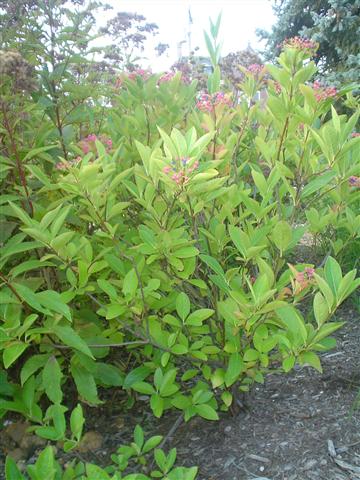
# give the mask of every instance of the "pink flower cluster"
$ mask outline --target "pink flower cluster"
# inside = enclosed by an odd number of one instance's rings
[[[360,188],[360,177],[355,176],[351,176],[349,179],[349,184],[351,187],[355,187]]]
[[[300,51],[302,51],[310,55],[314,55],[317,50],[319,46],[319,44],[307,38],[303,37],[295,36],[284,41],[281,46],[284,49],[288,48],[293,49]]]
[[[280,94],[282,91],[282,87],[280,83],[276,81],[273,84],[275,92],[278,94]]]
[[[315,97],[318,103],[319,102],[325,100],[329,98],[335,97],[338,93],[336,88],[334,87],[323,87],[319,81],[315,81],[313,85],[313,88],[315,92]]]
[[[79,156],[75,158],[75,159],[67,161],[63,161],[56,164],[55,168],[58,170],[68,170],[70,167],[75,166],[81,161],[81,157]]]
[[[169,82],[174,78],[177,73],[176,71],[170,71],[165,73],[159,78],[158,83],[158,85]],[[185,75],[182,72],[181,77],[181,79],[182,83],[187,84],[191,83],[190,82],[190,79]]]
[[[127,74],[127,78],[131,80],[136,80],[137,77],[141,77],[143,80],[147,80],[150,76],[152,74],[148,71],[143,69],[137,69]]]
[[[231,106],[231,101],[229,96],[222,92],[217,92],[211,95],[206,93],[201,93],[198,98],[196,105],[197,108],[202,111],[213,112],[216,106],[220,105],[224,105]]]
[[[355,138],[360,137],[360,132],[353,132],[351,135],[352,138]]]
[[[247,68],[248,72],[252,74],[256,77],[258,77],[265,73],[265,66],[260,64],[255,63],[250,65]]]
[[[95,141],[98,140],[106,146],[106,150],[108,153],[111,149],[113,144],[112,145],[112,140],[104,135],[100,135],[98,138],[95,134],[90,134],[84,139],[80,142],[80,147],[85,155],[91,151],[96,151],[95,145]]]
[[[159,78],[158,83],[159,84],[170,82],[174,77],[175,76],[175,72],[170,71],[170,72],[165,73]]]
[[[178,162],[172,160],[171,165],[172,166],[168,165],[163,168],[163,172],[167,175],[178,185],[182,185],[188,182],[192,173],[199,168],[199,163],[197,160],[190,166],[188,165],[190,159],[187,157],[183,157],[181,160],[177,158]]]

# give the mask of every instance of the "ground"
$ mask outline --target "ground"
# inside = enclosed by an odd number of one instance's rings
[[[196,418],[180,426],[165,449],[170,445],[177,447],[179,464],[199,465],[199,480],[350,480],[360,479],[360,410],[350,413],[360,386],[359,366],[360,362],[360,315],[350,301],[338,312],[337,319],[346,321],[345,326],[336,333],[337,348],[322,355],[323,375],[305,366],[286,376],[271,376],[253,392],[250,411],[242,412],[236,417],[223,414],[219,422],[211,422]],[[87,428],[91,430],[86,443],[87,447],[77,455],[89,461],[105,464],[110,454],[121,444],[129,441],[134,424],[141,423],[148,435],[159,434],[166,435],[177,418],[175,413],[158,420],[152,416],[146,403],[125,414],[121,398],[116,393],[111,400],[99,408],[87,411]],[[3,449],[7,449],[9,443],[2,434]]]

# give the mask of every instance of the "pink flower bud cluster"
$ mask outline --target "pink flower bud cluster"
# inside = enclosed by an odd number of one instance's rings
[[[282,87],[280,83],[276,81],[273,84],[274,88],[276,93],[279,94],[282,92]]]
[[[84,139],[80,142],[80,147],[85,155],[91,151],[95,152],[96,150],[95,141],[97,140],[104,144],[106,146],[106,150],[108,153],[111,149],[113,144],[112,145],[112,140],[108,137],[104,135],[100,135],[98,138],[95,134],[90,134]]]
[[[171,165],[172,166],[168,165],[163,168],[163,172],[167,175],[178,185],[183,185],[189,181],[190,177],[194,171],[198,169],[199,165],[199,161],[197,159],[190,167],[189,164],[190,159],[188,157],[184,157],[181,159],[177,159],[177,162],[172,160]]]
[[[170,71],[165,73],[159,78],[158,83],[158,85],[169,82],[174,78],[177,73],[176,71]],[[190,82],[189,78],[185,75],[182,72],[181,74],[181,80],[183,84],[189,84]]]
[[[312,280],[314,277],[315,269],[310,267],[306,267],[304,271],[296,273],[295,278],[296,281],[301,284],[304,284],[310,280]]]
[[[260,64],[255,63],[253,64],[252,64],[247,67],[247,71],[252,74],[256,77],[258,77],[264,74],[265,72],[265,66]]]
[[[166,83],[172,81],[175,75],[175,72],[169,71],[171,72],[169,72],[162,74],[158,81],[158,84]]]
[[[58,170],[67,170],[73,166],[75,166],[81,161],[81,157],[79,156],[75,158],[75,159],[67,161],[63,161],[56,164],[55,168]]]
[[[353,132],[351,135],[352,138],[355,138],[360,137],[360,132]]]
[[[318,103],[329,98],[335,97],[338,93],[336,88],[334,87],[324,87],[319,81],[315,81],[313,85],[313,88],[315,92],[315,97]]]
[[[137,69],[127,74],[127,78],[131,80],[136,80],[137,77],[141,77],[144,80],[146,80],[150,77],[151,73],[147,70],[141,69]]]
[[[355,176],[351,176],[349,179],[349,185],[352,187],[360,188],[360,177]]]
[[[216,106],[220,105],[224,105],[231,106],[231,100],[229,96],[223,92],[217,92],[211,95],[206,93],[201,93],[198,98],[196,105],[197,108],[202,111],[213,112]]]
[[[298,51],[302,51],[310,55],[311,55],[315,54],[319,46],[319,44],[307,38],[303,37],[296,36],[288,39],[285,39],[283,43],[281,45],[282,49],[294,49]]]

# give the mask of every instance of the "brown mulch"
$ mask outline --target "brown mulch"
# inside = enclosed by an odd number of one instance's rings
[[[224,414],[217,423],[196,418],[180,426],[165,449],[176,446],[179,464],[200,466],[198,480],[351,480],[360,479],[360,409],[350,413],[360,387],[360,316],[350,301],[338,313],[337,319],[346,321],[345,326],[335,334],[338,342],[336,349],[322,354],[323,375],[305,366],[286,376],[272,375],[266,379],[266,383],[255,388],[252,398],[250,411],[242,412],[235,418]],[[106,464],[110,454],[121,444],[129,441],[135,424],[140,423],[148,435],[167,434],[178,415],[172,413],[159,420],[153,418],[144,399],[143,408],[138,407],[124,414],[123,397],[120,390],[112,399],[96,409],[87,409],[87,428],[101,434],[102,446],[80,455],[93,463]]]

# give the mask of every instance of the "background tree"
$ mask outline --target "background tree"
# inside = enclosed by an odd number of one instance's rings
[[[277,17],[277,21],[270,32],[259,30],[258,35],[267,41],[266,49],[264,53],[267,59],[273,59],[279,54],[280,46],[285,39],[299,35],[305,36],[319,42],[319,49],[315,60],[319,69],[320,76],[328,82],[337,84],[357,82],[360,77],[360,38],[359,34],[360,24],[360,0],[275,0],[274,11]]]
[[[155,36],[158,32],[158,26],[154,23],[147,22],[145,17],[136,13],[124,12],[118,12],[115,16],[107,22],[106,26],[100,29],[100,34],[110,37],[113,42],[105,47],[105,58],[119,68],[121,66],[131,70],[131,69],[139,66],[138,63],[144,50],[144,45],[149,35]],[[162,54],[166,49],[166,44],[159,44],[155,49],[158,55]]]

